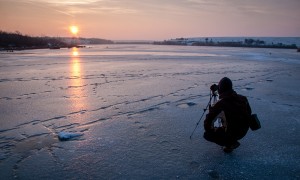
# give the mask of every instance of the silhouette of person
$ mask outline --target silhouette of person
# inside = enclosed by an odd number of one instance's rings
[[[205,131],[203,137],[208,141],[213,142],[223,147],[223,151],[227,153],[231,152],[241,144],[237,141],[241,139],[246,135],[249,128],[249,123],[251,115],[251,110],[250,106],[246,97],[238,94],[233,90],[232,85],[232,81],[227,77],[223,77],[217,85],[213,85],[217,90],[219,94],[219,100],[213,105],[209,107],[209,111],[204,122],[204,127]],[[215,126],[218,121],[219,125]]]

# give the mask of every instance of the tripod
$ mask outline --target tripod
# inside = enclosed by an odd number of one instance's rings
[[[203,109],[204,111],[196,125],[191,135],[190,134],[190,139],[192,139],[192,137],[200,122],[206,111],[209,107],[211,104],[212,98],[214,103],[217,101],[217,96],[218,96],[216,91],[212,92],[211,90],[210,93],[210,98],[208,103],[205,109]]]

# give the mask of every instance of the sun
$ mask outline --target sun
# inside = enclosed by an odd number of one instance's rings
[[[73,26],[75,25],[71,26],[70,27],[70,31],[73,35],[77,35],[78,31],[79,31],[77,26]]]

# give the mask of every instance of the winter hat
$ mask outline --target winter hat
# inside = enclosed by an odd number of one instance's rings
[[[225,77],[221,79],[218,85],[218,93],[221,94],[228,91],[232,90],[232,81],[227,77]]]

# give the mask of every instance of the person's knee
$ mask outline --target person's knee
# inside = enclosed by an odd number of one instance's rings
[[[203,135],[204,139],[206,139],[208,141],[214,142],[214,136],[212,132],[210,132],[206,131],[206,133],[205,131]]]
[[[217,133],[213,131],[206,131],[206,133],[205,131],[203,135],[204,139],[206,139],[208,141],[215,143],[221,146],[224,146],[226,143],[226,135],[225,137],[224,133]]]

